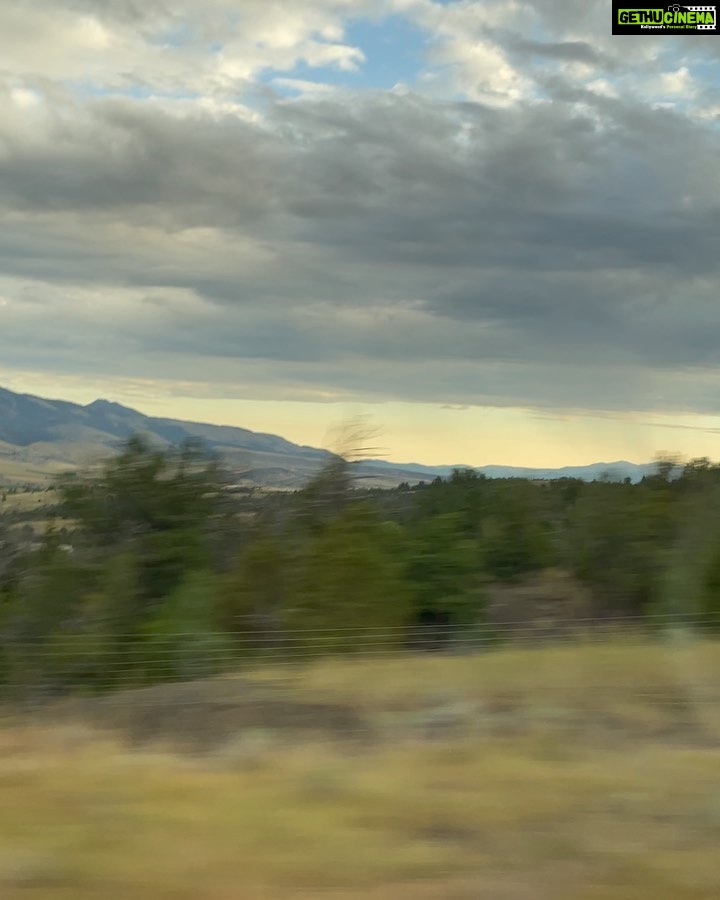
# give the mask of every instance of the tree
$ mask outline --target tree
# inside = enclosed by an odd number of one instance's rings
[[[340,516],[304,546],[300,557],[285,619],[286,628],[298,630],[298,642],[307,648],[352,649],[358,646],[357,631],[369,628],[384,630],[384,638],[394,643],[402,641],[402,627],[409,622],[411,610],[411,595],[403,575],[403,563],[400,551],[401,533],[397,526],[380,521],[367,504],[354,504],[348,506]],[[321,635],[313,634],[317,629],[326,629]]]
[[[340,425],[332,442],[334,447],[328,460],[320,470],[300,493],[300,510],[304,524],[312,529],[318,530],[334,518],[340,515],[351,500],[357,477],[356,469],[358,464],[377,448],[372,447],[369,442],[376,436],[376,432],[364,417],[356,417],[345,422]]]
[[[547,513],[543,506],[543,494],[539,487],[525,480],[508,480],[497,485],[493,494],[491,507],[483,528],[483,538],[485,566],[489,574],[501,580],[511,580],[554,564],[556,557],[549,524],[546,520]]]
[[[32,689],[54,692],[65,688],[68,684],[81,682],[92,676],[86,657],[87,647],[79,648],[85,632],[83,610],[84,601],[94,577],[92,568],[66,554],[56,545],[49,543],[39,551],[26,555],[25,564],[3,601],[2,624],[6,679]]]
[[[110,547],[121,547],[135,556],[139,565],[139,590],[147,605],[154,606],[175,589],[188,571],[207,565],[210,552],[210,526],[220,513],[221,490],[217,461],[196,443],[187,443],[178,449],[156,450],[143,437],[133,436],[127,441],[118,457],[107,463],[97,478],[64,477],[58,484],[65,516],[76,520],[86,547],[106,551]]]
[[[575,574],[591,588],[600,607],[606,610],[635,614],[646,612],[657,599],[661,585],[667,554],[673,539],[672,485],[665,481],[631,486],[613,483],[589,485],[574,510],[570,521],[571,559]]]
[[[262,529],[252,534],[238,557],[234,568],[224,580],[224,587],[218,609],[218,624],[223,630],[236,636],[242,643],[251,648],[261,646],[271,640],[274,633],[281,628],[291,593],[295,561],[288,547],[288,542]]]
[[[229,635],[218,631],[216,617],[224,580],[212,572],[199,570],[189,573],[143,627],[142,641],[139,647],[138,669],[142,674],[142,681],[152,682],[210,676],[221,672],[235,660],[235,651]]]
[[[482,611],[484,600],[483,586],[485,581],[482,565],[481,549],[478,541],[464,534],[462,513],[444,513],[415,525],[406,556],[406,574],[412,586],[414,602],[413,623],[420,625],[433,625],[443,627],[476,622]]]

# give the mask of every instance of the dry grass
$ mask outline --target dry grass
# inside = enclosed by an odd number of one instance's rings
[[[53,490],[31,491],[17,491],[14,493],[0,488],[0,494],[4,495],[5,499],[0,505],[0,512],[24,512],[40,510],[46,507],[56,504],[59,498],[57,492]]]
[[[24,529],[29,526],[37,537],[42,537],[48,530],[71,529],[75,527],[75,522],[58,516],[48,516],[49,511],[58,504],[60,497],[58,492],[51,488],[44,490],[11,492],[0,485],[0,498],[5,497],[0,502],[0,517],[7,516],[18,513],[32,515],[31,519],[14,523],[9,526],[10,530],[16,532]]]
[[[5,444],[4,446],[0,445],[0,485],[12,485],[29,483],[34,484],[49,484],[53,478],[73,467],[68,463],[64,464],[58,461],[52,462],[22,458],[16,458],[12,455],[18,451],[16,447]]]
[[[3,899],[204,900],[279,900],[359,898],[378,900],[546,900],[715,900],[720,894],[720,732],[715,730],[720,690],[720,646],[709,642],[673,645],[619,643],[550,649],[504,650],[478,657],[327,661],[300,669],[277,668],[222,683],[226,704],[229,688],[254,695],[258,704],[275,692],[290,708],[302,702],[316,711],[343,706],[368,727],[372,743],[346,742],[338,734],[249,727],[203,755],[184,755],[159,746],[131,750],[117,737],[104,737],[68,716],[63,725],[8,723],[0,734],[0,895]],[[216,702],[216,682],[208,684],[208,703]]]
[[[527,726],[534,722],[557,729],[562,724],[587,737],[596,731],[605,735],[612,722],[627,735],[708,733],[720,740],[720,646],[717,642],[689,639],[680,632],[657,641],[618,636],[606,641],[569,642],[551,647],[509,647],[480,654],[453,657],[416,655],[407,657],[387,654],[370,662],[363,659],[325,659],[294,670],[283,667],[259,669],[249,677],[256,685],[278,684],[288,696],[312,696],[327,702],[346,704],[374,720],[430,708],[454,707],[467,710],[468,717],[484,733],[503,722]]]

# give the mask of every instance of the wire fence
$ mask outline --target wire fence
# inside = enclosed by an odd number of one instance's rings
[[[640,616],[630,615],[608,617],[558,618],[477,623],[416,625],[409,627],[351,626],[340,628],[283,628],[259,627],[257,622],[238,622],[238,629],[231,632],[183,631],[150,635],[66,633],[47,637],[0,636],[0,702],[17,697],[53,697],[76,691],[102,692],[172,681],[186,681],[278,667],[295,668],[329,658],[400,659],[432,653],[458,656],[489,653],[503,648],[522,649],[616,641],[668,642],[720,634],[720,614],[671,613]]]

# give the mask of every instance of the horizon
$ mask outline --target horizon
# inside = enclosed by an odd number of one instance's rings
[[[339,422],[363,414],[381,431],[383,455],[394,461],[421,457],[428,466],[463,457],[471,466],[497,464],[555,468],[597,459],[647,460],[666,453],[714,458],[720,430],[719,258],[715,245],[720,216],[714,185],[720,178],[720,60],[713,37],[665,34],[614,37],[606,2],[571,5],[554,0],[315,0],[276,3],[187,0],[108,3],[8,0],[0,6],[2,185],[0,193],[0,382],[20,392],[73,399],[104,395],[150,414],[278,433],[302,445],[323,446]]]
[[[367,459],[389,462],[395,465],[454,468],[475,468],[510,467],[542,470],[547,469],[580,468],[588,466],[610,466],[624,463],[637,466],[652,465],[660,459],[677,459],[681,462],[688,461],[706,455],[697,453],[683,454],[673,450],[657,453],[652,457],[632,460],[626,457],[618,457],[611,459],[593,459],[552,464],[533,462],[514,463],[502,460],[477,462],[452,462],[447,459],[436,462],[428,462],[413,458],[396,459],[386,455],[371,455]],[[0,383],[0,389],[44,401],[70,402],[86,408],[98,402],[115,404],[154,418],[169,418],[188,422],[246,429],[256,433],[264,433],[284,438],[296,444],[313,448],[332,449],[325,444],[308,442],[296,439],[280,430],[253,428],[243,423],[233,423],[221,420],[212,421],[207,418],[192,418],[168,415],[164,413],[149,412],[131,403],[121,402],[111,397],[96,396],[89,400],[72,400],[65,396],[58,396],[51,394],[40,395],[31,391],[16,391]],[[336,422],[328,430],[328,432],[342,422]]]

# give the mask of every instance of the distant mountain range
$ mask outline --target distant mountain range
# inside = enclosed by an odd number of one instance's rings
[[[141,433],[162,446],[176,445],[189,438],[199,438],[221,455],[239,485],[285,488],[300,488],[332,455],[326,450],[298,445],[278,436],[230,426],[220,426],[147,416],[133,409],[105,400],[97,400],[85,406],[64,401],[52,400],[16,393],[0,388],[0,482],[45,482],[50,477],[66,470],[87,468],[115,452],[125,438],[134,433]],[[496,478],[519,477],[541,479],[568,477],[590,480],[603,477],[619,480],[628,477],[635,481],[654,469],[652,464],[640,465],[622,461],[556,469],[539,469],[502,466],[485,466],[475,470]],[[450,475],[455,468],[472,468],[468,466],[426,466],[414,463],[401,464],[380,460],[367,460],[358,465],[357,472],[367,479],[367,484],[388,487],[404,482],[416,483]]]
[[[656,469],[655,464],[638,464],[625,461],[617,461],[608,463],[601,462],[582,466],[569,466],[558,468],[539,468],[492,465],[477,467],[466,465],[440,466],[427,466],[411,463],[392,464],[425,480],[438,477],[446,478],[456,469],[472,469],[491,478],[525,478],[537,480],[547,480],[563,478],[572,478],[590,481],[605,478],[614,481],[620,481],[628,477],[634,482],[651,473]],[[362,465],[370,469],[375,467],[384,468],[390,465],[384,460],[369,460]]]

